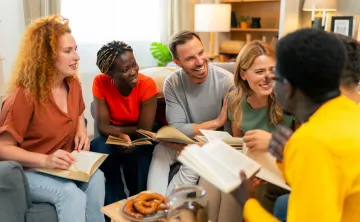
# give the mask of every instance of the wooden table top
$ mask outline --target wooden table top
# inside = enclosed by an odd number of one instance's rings
[[[102,209],[101,207],[101,211],[115,222],[131,222],[123,217],[120,211],[120,208],[122,204],[127,200],[125,199],[120,201],[119,201],[109,205],[105,206]]]

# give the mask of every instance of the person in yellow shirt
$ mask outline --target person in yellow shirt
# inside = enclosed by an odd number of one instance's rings
[[[340,90],[342,94],[346,96],[357,104],[360,104],[360,95],[357,89],[358,84],[360,80],[360,42],[347,36],[337,34],[338,36],[345,46],[348,57],[345,68],[341,73],[340,78]],[[272,137],[270,141],[269,151],[277,158],[279,168],[283,171],[282,161],[283,157],[283,149],[288,139],[289,139],[293,132],[289,127],[279,125],[276,130],[272,133]],[[287,221],[286,220],[289,194],[285,194],[276,199],[273,215],[283,222]]]
[[[355,123],[360,123],[360,107],[345,96],[340,94],[339,86],[340,76],[348,59],[344,45],[335,35],[316,29],[301,29],[282,38],[277,46],[276,84],[274,89],[277,100],[287,112],[297,116],[304,123],[291,137],[285,145],[283,162],[285,179],[292,189],[289,199],[287,222],[296,222],[314,221],[319,222],[338,222],[359,221],[360,214],[360,125]],[[244,207],[243,214],[245,221],[258,221],[265,222],[278,220],[262,208],[260,204],[250,196],[251,184],[242,171],[240,175],[243,182],[232,194],[239,203]]]

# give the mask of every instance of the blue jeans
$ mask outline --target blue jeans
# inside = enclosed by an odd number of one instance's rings
[[[32,202],[45,202],[53,204],[56,209],[59,222],[66,222],[70,221],[77,222],[88,222],[105,222],[104,216],[100,210],[104,205],[105,187],[104,174],[98,169],[93,175],[88,183],[81,182],[53,176],[33,171],[25,171],[25,174],[29,183],[30,191],[30,195]]]
[[[105,205],[113,203],[126,198],[125,187],[121,177],[120,168],[122,165],[126,184],[129,191],[130,196],[135,195],[142,191],[146,190],[147,180],[150,165],[154,146],[152,145],[142,145],[133,147],[131,152],[124,152],[124,150],[119,148],[115,145],[105,144],[107,137],[100,136],[91,141],[91,145],[90,150],[94,152],[104,153],[109,155],[100,168],[104,173],[106,181],[105,184]]]
[[[280,221],[285,222],[286,222],[287,215],[288,203],[289,198],[289,194],[285,194],[277,198],[276,202],[275,203],[274,209],[274,213],[273,213],[275,217],[279,219]]]

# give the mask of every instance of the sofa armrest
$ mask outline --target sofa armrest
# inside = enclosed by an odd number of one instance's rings
[[[26,178],[23,172],[23,168],[19,163],[12,161],[0,161],[0,210],[1,220],[6,221],[25,221],[25,214],[27,210],[32,205],[29,196],[29,186]]]

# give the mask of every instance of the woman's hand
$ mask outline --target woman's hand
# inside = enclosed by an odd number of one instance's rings
[[[126,143],[130,144],[131,142],[131,138],[129,137],[130,136],[124,133],[122,133],[120,132],[118,136],[119,138],[123,139]]]
[[[261,151],[268,151],[269,144],[271,139],[272,134],[263,130],[251,130],[246,132],[243,138],[243,140],[246,144],[246,147],[251,151],[256,151],[254,150]]]
[[[89,151],[90,147],[90,141],[88,137],[87,132],[86,130],[78,130],[75,136],[74,143],[75,141],[75,148],[73,148],[79,152],[82,150],[87,151]]]
[[[43,168],[52,169],[68,169],[75,161],[76,163],[76,158],[71,155],[72,154],[64,150],[59,149],[52,154],[46,156],[45,161],[43,165]]]

